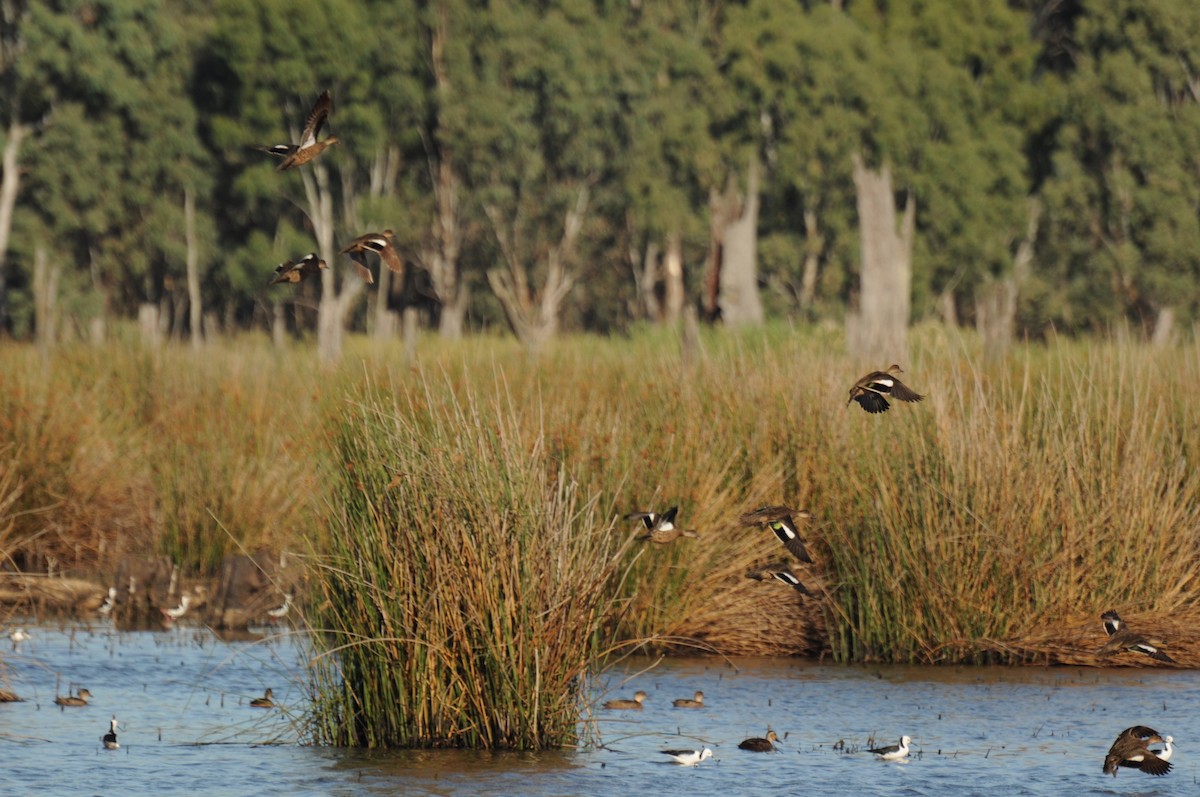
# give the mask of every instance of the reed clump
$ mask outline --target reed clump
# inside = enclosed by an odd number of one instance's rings
[[[370,747],[441,747],[537,749],[575,744],[584,691],[605,643],[602,628],[623,551],[594,494],[577,484],[563,465],[553,461],[544,439],[522,423],[537,414],[515,410],[502,382],[491,386],[484,399],[479,388],[448,374],[439,380],[392,383],[385,392],[368,383],[353,391],[344,410],[330,419],[335,459],[330,476],[333,526],[328,548],[313,572],[317,611],[310,617],[319,649],[314,688],[314,737],[324,743]]]

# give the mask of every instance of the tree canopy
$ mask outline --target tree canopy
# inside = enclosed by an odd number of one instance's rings
[[[760,163],[757,271],[769,314],[841,318],[856,297],[859,255],[853,161],[891,170],[895,190],[916,201],[912,315],[970,323],[981,291],[1013,276],[1024,245],[1016,314],[1019,331],[1035,337],[1048,330],[1087,332],[1124,319],[1152,331],[1164,313],[1195,321],[1200,307],[1200,6],[1163,0],[1101,4],[997,0],[884,3],[777,0],[280,0],[11,0],[0,11],[0,133],[5,144],[0,207],[0,335],[32,336],[36,260],[50,256],[66,327],[82,330],[95,317],[133,317],[144,304],[158,305],[167,331],[184,336],[185,260],[198,254],[204,309],[226,330],[268,327],[273,304],[302,303],[355,277],[333,250],[325,286],[268,286],[275,264],[373,231],[392,228],[409,276],[385,292],[345,292],[345,324],[365,329],[369,305],[417,308],[426,324],[448,333],[495,324],[527,338],[562,328],[613,332],[650,317],[665,280],[664,252],[677,252],[683,273],[672,272],[687,304],[699,304],[713,246],[714,202],[731,185],[746,189],[748,158]],[[341,140],[312,165],[281,173],[257,146],[295,141],[313,99],[327,88],[335,99],[327,128]],[[195,199],[196,237],[185,238],[185,195]],[[316,327],[316,315],[297,312],[291,320],[297,333]]]

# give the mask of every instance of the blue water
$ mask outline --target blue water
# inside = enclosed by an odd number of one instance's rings
[[[426,751],[366,754],[301,746],[306,650],[286,634],[256,642],[222,642],[199,628],[121,634],[99,625],[66,629],[38,627],[19,652],[3,651],[6,684],[27,701],[0,706],[0,794],[174,795],[513,795],[615,795],[677,793],[756,795],[954,795],[1195,794],[1200,771],[1190,754],[1200,736],[1200,674],[1193,671],[1112,669],[836,667],[787,660],[645,659],[606,674],[596,697],[630,696],[638,688],[650,693],[642,712],[596,711],[584,721],[601,746],[581,752],[502,754]],[[1176,737],[1175,770],[1163,779],[1124,768],[1115,780],[1102,774],[1103,757],[1117,733],[1137,723]],[[914,757],[903,763],[880,762],[865,752],[836,752],[832,746],[841,739],[849,750],[896,742],[901,734],[913,736]],[[676,766],[658,751],[704,744],[717,754],[696,768]],[[780,735],[779,753],[758,754],[737,750],[737,742],[770,729]],[[90,707],[59,709],[53,697],[78,685],[93,691]],[[103,750],[99,741],[114,713],[122,725],[120,751]],[[269,686],[284,709],[263,712],[246,704]],[[705,709],[675,709],[670,701],[704,691]]]

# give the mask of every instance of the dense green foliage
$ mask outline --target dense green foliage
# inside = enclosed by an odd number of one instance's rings
[[[1200,303],[1200,6],[1168,0],[1091,4],[1029,2],[803,3],[796,0],[556,0],[544,3],[462,0],[272,0],[251,4],[220,0],[13,0],[0,17],[0,137],[27,131],[16,156],[21,182],[7,260],[0,259],[0,329],[23,337],[32,329],[34,252],[48,249],[61,265],[59,312],[80,331],[97,315],[131,317],[141,303],[157,303],[184,335],[183,194],[196,196],[204,308],[231,327],[266,326],[270,304],[293,298],[294,286],[266,287],[274,264],[315,248],[302,175],[274,172],[274,160],[250,147],[292,139],[311,101],[325,87],[336,97],[330,127],[344,143],[324,155],[339,242],[372,228],[393,227],[412,274],[389,303],[419,306],[432,326],[451,295],[437,270],[447,261],[469,293],[468,320],[477,327],[505,322],[487,277],[504,263],[526,273],[533,302],[570,207],[587,187],[586,217],[568,267],[573,286],[562,309],[566,328],[619,331],[642,316],[636,273],[648,246],[681,234],[689,301],[697,302],[707,256],[710,200],[755,155],[765,164],[759,274],[772,313],[838,317],[855,296],[858,235],[851,157],[892,166],[896,188],[915,197],[914,314],[972,319],[978,290],[1011,272],[1032,205],[1040,210],[1029,273],[1022,283],[1018,316],[1023,333],[1101,328],[1121,318],[1149,325],[1165,309],[1192,320]],[[812,291],[800,286],[806,254],[819,265]],[[293,323],[310,330],[316,316],[300,311]]]

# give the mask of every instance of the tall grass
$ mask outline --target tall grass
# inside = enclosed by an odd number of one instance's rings
[[[984,359],[975,340],[936,328],[917,329],[904,379],[929,399],[874,417],[846,404],[847,388],[862,373],[888,363],[847,361],[836,331],[772,327],[751,332],[704,330],[699,355],[685,369],[675,336],[654,330],[628,340],[562,339],[533,361],[511,340],[424,341],[415,367],[401,368],[402,348],[353,341],[343,369],[322,373],[306,351],[278,352],[252,344],[217,346],[207,352],[63,349],[45,366],[32,349],[0,349],[0,446],[7,446],[22,486],[11,541],[29,540],[62,558],[100,561],[99,546],[167,551],[199,570],[236,545],[311,546],[329,557],[317,580],[330,602],[320,618],[340,652],[322,661],[343,668],[356,647],[395,657],[346,669],[349,690],[375,670],[414,667],[403,687],[430,691],[446,664],[448,616],[429,626],[430,605],[455,605],[476,634],[504,610],[541,629],[521,600],[552,560],[589,606],[572,673],[605,645],[634,639],[658,647],[763,654],[827,653],[843,661],[1091,661],[1103,638],[1096,616],[1111,607],[1145,629],[1199,618],[1200,482],[1193,475],[1200,450],[1200,347],[1155,348],[1119,341],[1058,342],[1017,348],[1005,359]],[[738,514],[768,502],[805,506],[817,516],[805,532],[818,563],[798,571],[817,599],[743,577],[749,565],[784,555],[771,533],[737,526]],[[426,715],[387,740],[521,745],[511,728],[460,727],[396,685],[371,701]],[[680,523],[702,534],[664,547],[632,542],[637,530],[622,513],[677,505]],[[359,728],[340,737],[330,723],[321,738],[374,743],[348,691],[324,716],[344,714]],[[339,630],[339,610],[373,618],[374,630]],[[512,698],[459,686],[455,705]],[[447,581],[476,589],[479,605],[455,602]],[[533,589],[528,600],[543,612],[554,600]],[[1200,650],[1186,647],[1175,658],[1200,665]],[[412,639],[430,649],[408,662]],[[512,624],[493,631],[499,640],[520,631]],[[550,560],[549,541],[568,558]]]
[[[215,346],[200,354],[186,349],[144,350],[134,346],[62,346],[44,360],[33,347],[7,346],[0,349],[0,441],[23,485],[10,537],[11,549],[25,567],[90,570],[109,567],[123,554],[166,553],[194,574],[212,574],[225,554],[244,548],[290,546],[322,529],[311,498],[319,490],[315,465],[325,444],[319,433],[324,395],[311,357],[283,357],[263,346]]]
[[[420,381],[413,390],[379,391],[367,383],[332,422],[336,465],[332,480],[334,523],[329,550],[314,573],[318,611],[310,617],[325,653],[316,669],[315,736],[336,745],[539,749],[575,743],[583,690],[605,643],[602,630],[609,588],[621,559],[621,547],[600,513],[596,497],[579,486],[549,454],[544,436],[527,434],[501,383],[493,384],[484,399],[473,386]]]

